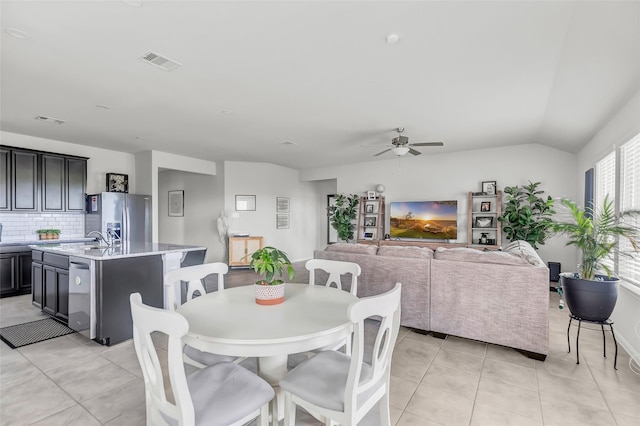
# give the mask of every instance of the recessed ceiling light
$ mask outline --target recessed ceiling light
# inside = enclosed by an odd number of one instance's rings
[[[287,146],[291,145],[295,145],[295,143],[291,141],[284,141],[283,143],[282,141],[282,145],[286,145]]]
[[[100,109],[106,109],[106,110],[110,109],[110,106],[103,104],[97,104],[96,107]]]
[[[16,28],[8,28],[5,30],[7,34],[11,35],[13,37],[20,39],[27,39],[29,38],[29,34],[24,31],[21,30]]]
[[[233,111],[229,109],[225,109],[221,110],[221,113],[225,115],[229,115],[233,114]]]
[[[387,44],[392,45],[396,44],[399,40],[399,35],[397,34],[391,33],[393,34],[388,34],[385,40]]]

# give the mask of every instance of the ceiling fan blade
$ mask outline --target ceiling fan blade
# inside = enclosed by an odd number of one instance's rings
[[[444,145],[443,142],[425,142],[423,143],[414,143],[408,144],[411,146],[442,146]]]
[[[374,155],[374,156],[378,156],[387,152],[391,150],[391,148],[387,149]]]
[[[421,152],[418,151],[411,148],[409,148],[409,152],[415,156],[420,155],[421,155]]]
[[[359,145],[362,147],[388,147],[392,144],[386,143],[382,143],[384,144],[365,145]]]

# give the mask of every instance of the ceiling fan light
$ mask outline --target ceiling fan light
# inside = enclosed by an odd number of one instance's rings
[[[391,151],[397,156],[403,156],[408,153],[410,149],[407,147],[396,147],[391,149]]]

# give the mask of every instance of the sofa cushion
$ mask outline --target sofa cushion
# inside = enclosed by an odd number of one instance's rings
[[[367,254],[375,255],[377,251],[378,247],[375,245],[354,243],[356,244],[348,243],[336,243],[326,247],[325,251],[332,251],[348,253]]]
[[[546,266],[537,253],[533,247],[526,241],[518,240],[512,242],[505,247],[503,251],[512,255],[517,256],[523,259],[528,263],[535,266]]]
[[[401,246],[380,246],[377,251],[377,255],[382,256],[396,257],[409,258],[416,258],[433,259],[433,250],[425,247]]]
[[[529,265],[528,261],[520,256],[498,251],[485,252],[470,248],[461,247],[448,249],[442,247],[438,247],[434,255],[434,259],[467,262],[486,263],[514,265]]]

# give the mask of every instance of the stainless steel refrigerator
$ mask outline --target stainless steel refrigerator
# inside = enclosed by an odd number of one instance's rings
[[[99,194],[87,195],[86,202],[85,235],[92,231],[99,231],[106,235],[110,233],[119,237],[122,241],[141,242],[152,242],[151,196],[110,192],[103,192]]]

